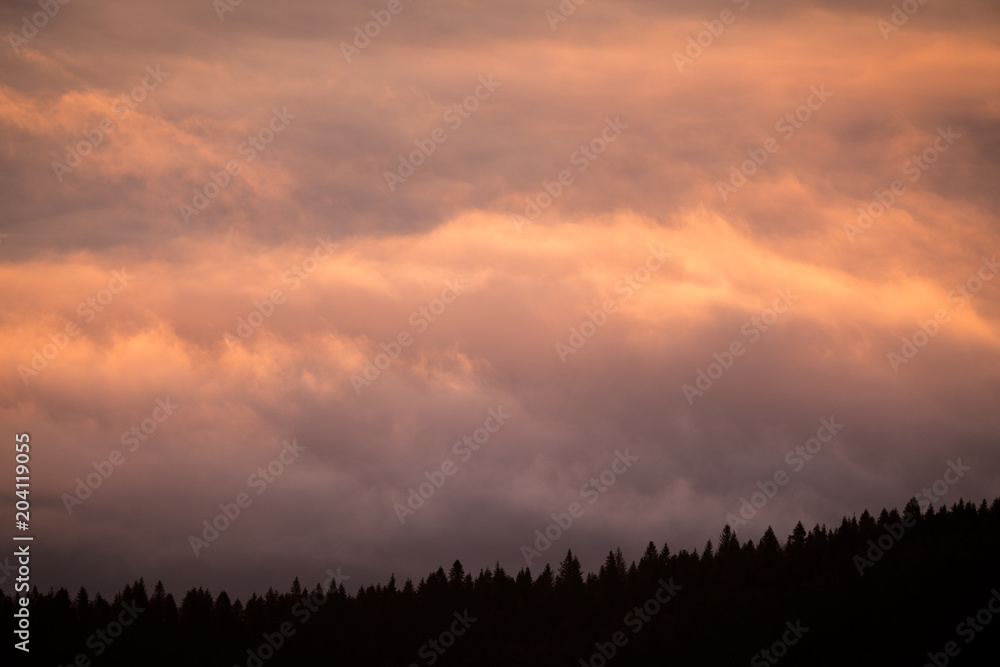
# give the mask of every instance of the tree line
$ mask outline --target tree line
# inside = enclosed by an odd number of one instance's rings
[[[500,564],[471,573],[458,561],[415,582],[390,580],[348,592],[342,582],[303,587],[297,577],[285,593],[272,589],[243,601],[199,586],[186,592],[178,602],[159,581],[150,590],[143,578],[126,585],[110,599],[81,588],[73,595],[65,589],[31,592],[32,636],[30,665],[206,665],[254,667],[288,665],[546,665],[797,665],[994,664],[1000,655],[1000,612],[1000,570],[1000,500],[963,502],[922,512],[915,498],[902,509],[844,518],[836,528],[796,526],[783,543],[769,527],[758,541],[740,541],[729,525],[700,549],[674,551],[649,541],[639,561],[626,562],[620,549],[610,550],[597,572],[585,573],[571,550],[555,569],[506,571]],[[15,599],[0,592],[0,611],[12,619]]]

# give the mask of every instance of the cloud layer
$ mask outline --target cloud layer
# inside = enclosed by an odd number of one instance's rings
[[[468,569],[523,566],[521,547],[576,500],[586,512],[531,568],[575,550],[589,569],[614,545],[636,558],[649,538],[677,549],[700,546],[778,469],[791,479],[738,533],[744,539],[862,511],[905,503],[959,458],[972,469],[943,501],[998,495],[1000,375],[997,152],[999,107],[996,8],[986,3],[926,4],[897,27],[891,3],[718,3],[587,2],[550,28],[556,5],[408,1],[348,63],[342,45],[387,5],[243,4],[219,18],[211,3],[68,3],[25,43],[5,41],[0,88],[2,196],[0,339],[7,379],[0,390],[0,415],[9,432],[31,432],[35,521],[49,584],[110,589],[139,576],[163,578],[172,590],[207,584],[243,594],[340,567],[358,583],[420,575],[459,557]],[[252,502],[196,557],[188,540],[243,491]],[[124,461],[70,515],[65,497],[117,449]],[[785,457],[817,434],[823,418],[844,426],[801,468]],[[456,471],[401,524],[399,507],[449,461]],[[261,473],[293,439],[305,450],[261,488]],[[625,471],[583,489],[626,450],[639,461]],[[482,437],[491,409],[511,416],[474,451],[462,438]],[[32,5],[0,11],[4,32],[18,32]],[[156,403],[178,404],[168,417]]]

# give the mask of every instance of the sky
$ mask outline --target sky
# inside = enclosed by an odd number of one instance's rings
[[[741,540],[757,540],[770,524],[783,540],[800,519],[807,527],[919,499],[932,506],[1000,496],[1000,188],[1000,7],[986,0],[735,2],[379,0],[347,3],[75,0],[65,3],[4,2],[0,10],[0,374],[0,419],[7,437],[29,433],[34,584],[112,593],[129,580],[162,581],[175,594],[198,585],[240,596],[341,573],[347,587],[423,576],[458,559],[473,573],[498,563],[509,572],[558,563],[570,548],[593,571],[613,547],[636,560],[649,541],[691,551],[731,524]],[[5,484],[4,505],[13,515],[16,498]]]

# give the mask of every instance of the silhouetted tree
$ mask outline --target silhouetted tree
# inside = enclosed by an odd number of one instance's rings
[[[253,593],[244,604],[221,591],[215,596],[201,587],[186,591],[179,608],[159,580],[148,600],[143,578],[125,585],[110,601],[81,587],[73,600],[66,589],[30,592],[34,634],[32,659],[39,664],[72,664],[81,653],[103,667],[142,665],[255,665],[258,658],[265,667],[319,664],[378,665],[428,664],[493,666],[597,664],[589,659],[615,648],[614,665],[686,664],[719,665],[772,663],[755,659],[763,647],[771,647],[797,619],[811,630],[780,659],[784,666],[922,664],[949,641],[957,641],[956,619],[976,618],[997,585],[997,564],[1000,560],[1000,498],[978,503],[960,498],[950,506],[931,507],[901,534],[894,524],[919,513],[919,504],[912,498],[901,513],[894,508],[881,510],[876,521],[869,512],[807,531],[799,521],[783,545],[769,525],[757,542],[740,542],[729,524],[719,534],[716,548],[709,539],[701,552],[682,549],[675,555],[651,542],[628,566],[621,548],[609,550],[597,572],[584,573],[576,555],[570,549],[555,571],[547,563],[535,578],[527,567],[510,576],[498,562],[473,577],[456,559],[447,574],[440,567],[415,584],[409,577],[398,591],[395,578],[362,586],[351,596],[339,582],[332,582],[316,612],[304,623],[298,615],[308,589],[295,578],[286,594],[269,587],[263,596]],[[1000,651],[1000,635],[988,627],[960,646],[963,665],[995,664]],[[149,608],[96,657],[93,639],[131,605]],[[295,630],[264,658],[251,657],[284,623]],[[477,619],[469,632],[457,637],[444,634],[464,611]],[[649,602],[667,580],[683,587],[667,604]],[[0,613],[13,617],[16,599],[0,591]],[[444,653],[427,653],[430,645],[443,639],[448,645]],[[626,633],[626,643],[608,644],[617,631]],[[320,600],[323,588],[317,583],[311,594]],[[625,619],[643,619],[639,631]],[[861,574],[857,564],[872,559]]]

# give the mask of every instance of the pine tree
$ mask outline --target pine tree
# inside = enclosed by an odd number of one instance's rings
[[[701,559],[704,563],[704,561],[711,561],[714,557],[714,550],[713,545],[710,539],[708,539],[702,553]]]
[[[80,627],[89,629],[91,621],[91,606],[89,596],[85,587],[81,586],[74,601],[74,606]]]
[[[557,588],[572,592],[576,592],[582,589],[583,583],[582,569],[579,561],[573,554],[571,550],[568,550],[567,554],[560,565],[558,575],[555,582]]]
[[[736,556],[740,550],[740,545],[730,525],[726,523],[718,539],[719,544],[718,551],[719,557],[727,559]]]
[[[806,531],[800,520],[794,528],[792,533],[789,537],[785,546],[791,550],[801,550],[805,545]]]
[[[543,592],[550,593],[554,587],[554,576],[551,568],[549,564],[547,564],[535,581],[534,584],[537,589]]]
[[[640,570],[653,569],[658,569],[659,565],[659,557],[654,541],[649,541],[645,550],[639,562],[639,566]]]
[[[780,554],[781,546],[771,526],[769,525],[759,541],[758,546],[758,553],[765,558],[776,559]]]

